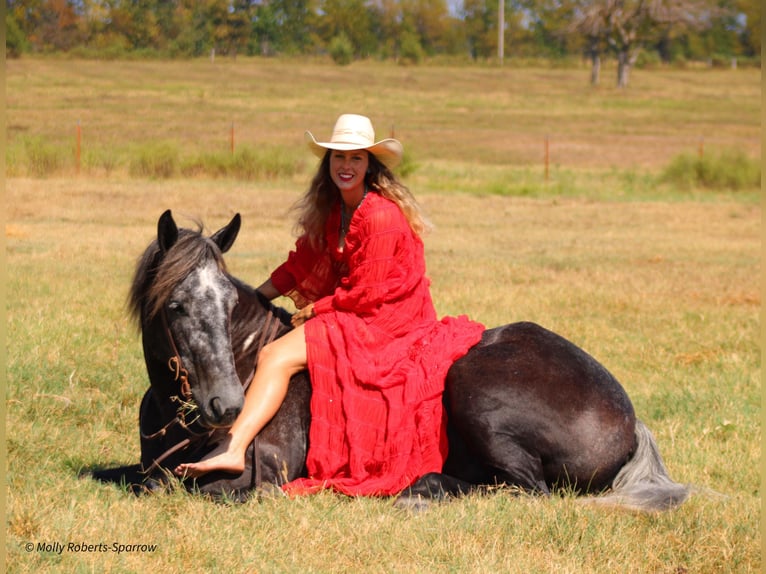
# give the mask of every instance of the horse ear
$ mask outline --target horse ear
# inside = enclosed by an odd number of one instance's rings
[[[165,253],[174,245],[178,238],[178,229],[176,224],[173,219],[170,208],[159,217],[157,232],[158,242],[161,252]]]
[[[227,225],[211,236],[211,238],[219,247],[222,253],[227,252],[232,246],[239,232],[241,225],[241,217],[238,212]]]

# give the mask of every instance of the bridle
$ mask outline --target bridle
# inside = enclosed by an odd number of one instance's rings
[[[211,429],[201,433],[193,431],[189,426],[196,422],[199,417],[190,422],[186,422],[186,413],[196,409],[188,380],[188,370],[184,368],[183,363],[167,319],[167,311],[163,308],[161,312],[162,325],[172,353],[167,362],[168,367],[173,376],[173,381],[180,381],[179,395],[173,395],[170,399],[180,403],[176,416],[159,430],[147,435],[139,428],[141,438],[147,440],[154,440],[164,437],[172,427],[179,426],[192,437],[187,437],[169,448],[153,461],[149,468],[139,471],[146,476],[160,468],[163,461],[173,454],[188,447],[193,444],[209,440],[217,429]],[[276,339],[281,321],[273,309],[267,307],[268,313],[260,335],[255,355],[257,357],[265,346]],[[253,466],[255,470],[255,487],[261,486],[262,481],[262,466],[258,455],[259,445],[259,435],[253,438]],[[252,374],[243,386],[246,392],[252,380]]]
[[[180,381],[179,394],[171,396],[171,399],[180,403],[176,416],[156,432],[146,435],[139,425],[140,437],[145,440],[154,440],[164,437],[170,429],[179,425],[191,438],[187,437],[168,449],[152,462],[149,468],[141,471],[145,475],[149,475],[161,466],[162,462],[174,453],[204,439],[209,439],[215,430],[213,429],[200,433],[194,431],[189,427],[196,422],[196,417],[190,424],[186,420],[186,413],[192,411],[186,406],[194,404],[188,377],[188,370],[184,367],[167,319],[167,311],[163,308],[161,312],[161,319],[164,332],[172,353],[167,362],[168,368],[173,375],[173,382]]]

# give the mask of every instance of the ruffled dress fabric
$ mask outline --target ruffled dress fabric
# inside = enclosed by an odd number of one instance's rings
[[[442,399],[445,377],[450,366],[480,340],[484,326],[463,316],[437,319],[429,288],[422,241],[410,227],[399,206],[371,191],[352,217],[343,249],[331,248],[339,243],[340,206],[335,207],[327,221],[326,236],[328,248],[316,249],[304,238],[299,238],[287,261],[272,273],[271,280],[278,290],[293,299],[299,307],[313,301],[316,316],[305,323],[308,366],[312,382],[311,419],[307,462],[308,476],[284,485],[287,494],[307,494],[326,488],[350,495],[390,495],[398,493],[428,472],[440,472],[447,455],[446,420]]]

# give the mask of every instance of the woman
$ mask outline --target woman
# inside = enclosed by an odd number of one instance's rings
[[[371,121],[363,116],[347,114],[338,118],[330,142],[319,142],[307,131],[308,146],[322,161],[309,189],[298,205],[300,236],[288,258],[258,290],[268,298],[288,295],[300,310],[292,316],[293,330],[263,349],[242,411],[222,445],[199,462],[179,465],[174,472],[180,476],[197,476],[213,470],[242,473],[246,447],[275,414],[284,399],[291,376],[308,367],[312,381],[311,420],[307,461],[308,477],[285,485],[287,493],[306,493],[328,487],[348,495],[388,495],[398,493],[427,472],[440,472],[447,454],[446,417],[441,403],[445,376],[452,363],[478,342],[485,327],[464,317],[437,320],[425,271],[424,249],[420,234],[428,227],[412,194],[391,172],[402,159],[403,148],[395,138],[376,142]]]

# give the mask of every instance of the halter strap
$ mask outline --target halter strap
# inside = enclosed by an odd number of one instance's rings
[[[180,391],[184,398],[188,401],[192,399],[192,395],[188,378],[188,372],[184,367],[167,320],[167,313],[164,308],[161,313],[162,320],[165,333],[172,350],[173,354],[168,361],[168,367],[174,375],[174,381],[180,381]]]
[[[192,400],[191,390],[188,381],[188,371],[184,368],[167,320],[166,312],[164,308],[161,314],[164,329],[171,347],[173,354],[168,361],[168,367],[174,374],[174,380],[181,380],[181,392],[186,400]],[[147,435],[139,428],[141,438],[151,440],[165,436],[170,428],[178,424],[192,436],[195,443],[204,438],[209,439],[216,430],[212,429],[204,433],[196,433],[190,429],[185,420],[183,413],[181,412],[157,432]],[[260,335],[256,352],[257,356],[265,346],[276,339],[281,321],[273,309],[267,309],[268,313]],[[153,461],[149,468],[140,472],[147,476],[160,467],[162,462],[173,454],[188,447],[193,442],[191,438],[186,438],[169,448]],[[253,453],[254,487],[259,487],[262,483],[262,464],[258,453],[260,445],[260,438],[257,434],[252,441]],[[254,371],[243,386],[245,392],[248,389],[254,375]]]

